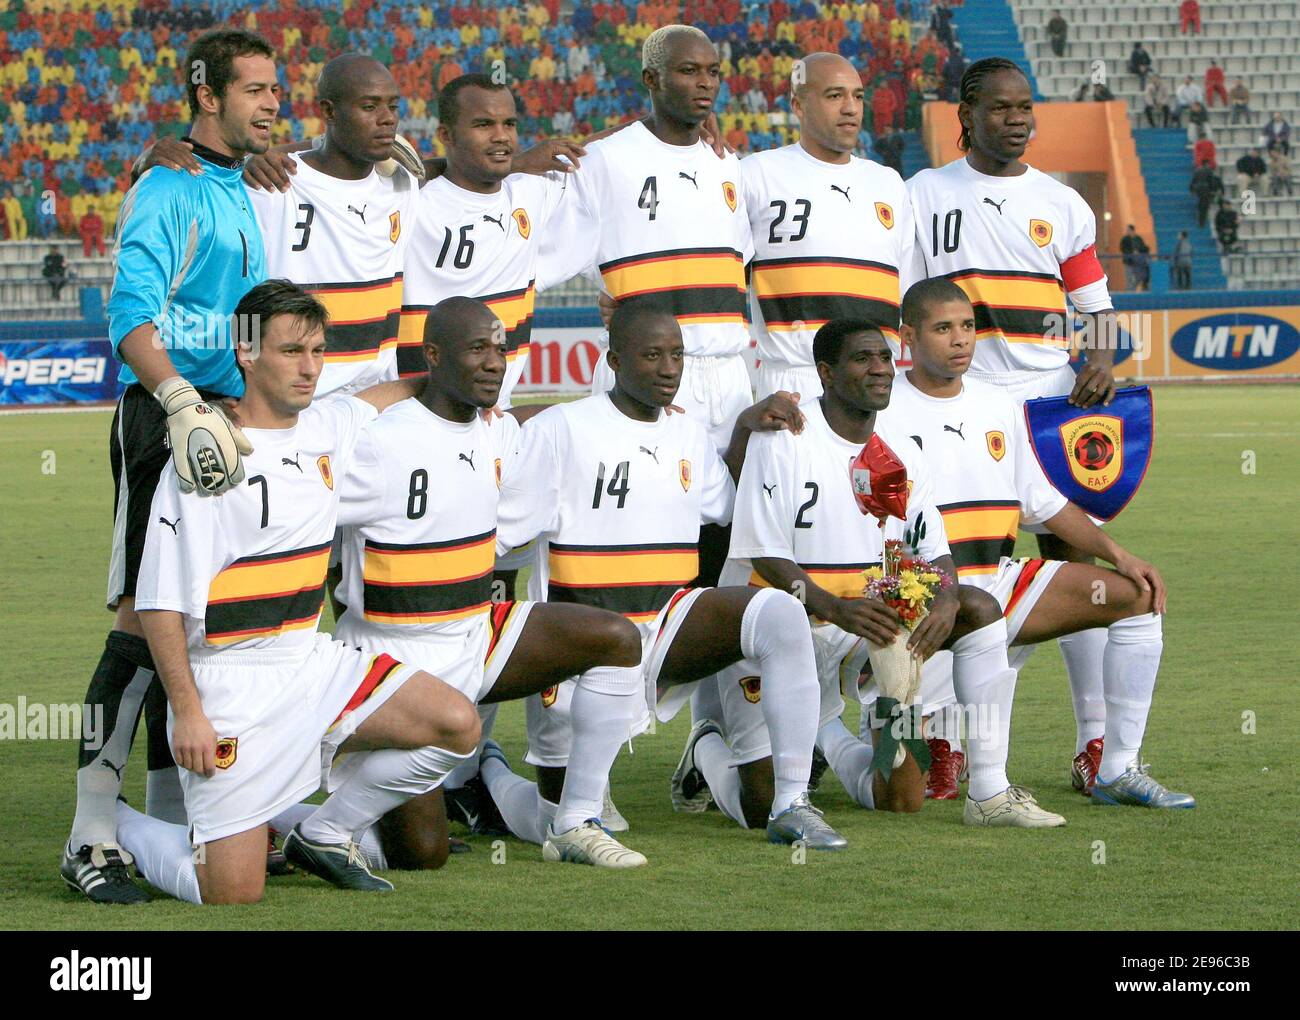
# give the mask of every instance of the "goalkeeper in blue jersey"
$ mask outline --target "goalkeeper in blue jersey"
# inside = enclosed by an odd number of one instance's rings
[[[66,883],[97,903],[133,903],[149,899],[126,874],[131,858],[116,844],[115,805],[139,716],[144,711],[148,735],[147,811],[169,821],[185,823],[184,808],[166,734],[166,701],[134,608],[135,586],[154,490],[169,456],[173,460],[181,489],[216,496],[245,479],[240,457],[252,450],[240,432],[228,422],[217,401],[244,392],[232,345],[238,336],[256,343],[256,325],[232,326],[232,314],[241,297],[266,276],[262,240],[241,180],[244,157],[267,150],[280,104],[273,50],[261,37],[241,30],[217,30],[196,39],[184,63],[193,122],[189,139],[201,168],[196,174],[155,167],[143,175],[126,196],[118,220],[113,286],[108,305],[110,338],[127,387],[116,409],[109,446],[116,494],[107,600],[116,617],[84,702],[102,708],[103,731],[79,746],[76,816],[60,869]]]

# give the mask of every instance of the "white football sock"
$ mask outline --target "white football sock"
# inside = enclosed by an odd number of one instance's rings
[[[968,730],[966,745],[969,776],[968,796],[975,800],[984,800],[1003,792],[1010,784],[1006,770],[1009,748],[1009,731],[1017,674],[1007,663],[1006,620],[1001,619],[961,638],[953,646],[953,681],[958,702],[967,709]]]
[[[317,805],[302,802],[292,805],[270,819],[267,823],[272,830],[283,836],[316,811]]]
[[[820,712],[820,688],[808,620],[803,605],[790,594],[771,588],[760,589],[747,605],[742,619],[740,645],[744,658],[756,660],[763,683],[763,696],[760,703],[771,741],[775,794],[771,810],[773,818],[791,806],[794,800],[806,792]]]
[[[121,845],[133,855],[138,868],[152,886],[186,902],[198,905],[202,902],[193,857],[194,849],[190,841],[187,826],[170,823],[146,816],[122,801],[116,803],[116,828]]]
[[[1153,695],[1163,647],[1161,616],[1152,613],[1120,620],[1110,625],[1104,657],[1105,699],[1106,710],[1105,743],[1097,781],[1112,782],[1138,759]]]
[[[505,764],[495,757],[488,757],[482,762],[481,775],[492,799],[511,833],[521,840],[540,845],[545,839],[545,829],[540,824],[540,798],[536,784],[512,772]]]
[[[365,756],[356,761],[342,785],[299,826],[299,830],[308,841],[337,845],[351,841],[385,814],[412,798],[436,788],[449,771],[470,757],[432,746],[413,750],[383,749],[356,753]]]
[[[442,785],[447,790],[459,789],[480,773],[480,759],[478,753],[449,772]],[[481,731],[479,751],[490,737],[499,707],[499,702],[487,705],[478,705],[477,709],[480,719]]]
[[[1084,751],[1088,742],[1103,735],[1106,728],[1106,706],[1103,673],[1103,657],[1108,641],[1108,629],[1094,628],[1058,638],[1058,644],[1066,667],[1074,709],[1076,724],[1076,755]]]
[[[632,725],[645,705],[645,689],[641,667],[602,667],[589,670],[578,678],[571,705],[572,744],[561,799],[553,823],[555,833],[565,832],[593,818],[600,818],[611,769],[621,744],[629,738]]]
[[[874,775],[871,770],[873,759],[873,748],[850,732],[839,717],[821,726],[817,736],[817,742],[831,769],[854,801],[865,808],[874,809],[874,795],[873,791]]]
[[[146,783],[146,814],[153,818],[183,826],[189,825],[177,766],[164,769],[152,769],[147,772]]]
[[[719,724],[723,718],[723,711],[717,675],[700,679],[691,697],[691,717],[693,725],[702,720],[710,720]]]
[[[355,841],[367,864],[370,869],[382,871],[390,869],[383,848],[378,823],[370,826],[356,836]]]
[[[704,776],[714,801],[725,816],[736,822],[743,828],[748,828],[741,803],[739,769],[733,765],[731,751],[718,733],[709,733],[697,741],[694,747],[693,756],[695,765]]]

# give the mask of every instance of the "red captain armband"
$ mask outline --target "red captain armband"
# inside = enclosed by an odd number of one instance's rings
[[[1067,292],[1072,292],[1080,288],[1097,282],[1103,279],[1105,275],[1096,253],[1095,245],[1089,245],[1075,255],[1060,264],[1061,277]]]

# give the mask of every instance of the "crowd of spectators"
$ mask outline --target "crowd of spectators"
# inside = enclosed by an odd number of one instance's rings
[[[426,154],[437,154],[436,95],[448,80],[470,70],[504,70],[519,97],[521,146],[551,135],[583,136],[641,115],[647,106],[641,79],[640,44],[656,27],[676,21],[698,26],[716,42],[722,58],[720,124],[729,143],[742,152],[786,144],[798,135],[788,100],[793,60],[807,52],[831,50],[849,57],[861,71],[868,109],[859,154],[894,161],[892,140],[878,153],[872,138],[919,127],[922,98],[951,97],[966,65],[954,42],[950,3],[921,0],[651,0],[636,4],[551,0],[506,4],[482,0],[435,0],[415,6],[404,0],[208,0],[192,6],[159,0],[8,0],[0,11],[0,188],[4,188],[4,237],[81,237],[87,251],[98,250],[112,230],[133,159],[155,134],[184,134],[189,118],[182,61],[192,36],[217,25],[235,25],[258,31],[277,49],[283,97],[276,143],[321,132],[313,86],[325,61],[348,49],[369,52],[391,67],[401,92],[402,131]]]

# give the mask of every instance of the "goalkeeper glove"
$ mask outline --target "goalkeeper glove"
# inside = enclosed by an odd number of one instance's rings
[[[243,480],[245,474],[241,457],[252,453],[252,447],[240,429],[231,423],[219,406],[205,402],[191,384],[177,375],[160,383],[154,394],[165,411],[167,435],[180,490],[187,493],[198,490],[201,495],[218,495]]]

